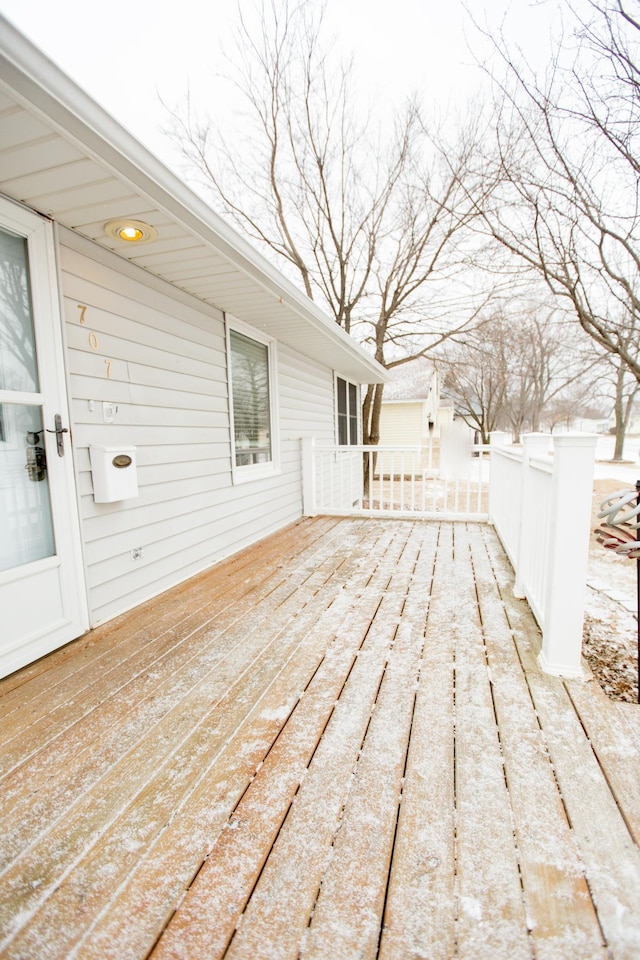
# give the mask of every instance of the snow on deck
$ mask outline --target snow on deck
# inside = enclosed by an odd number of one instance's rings
[[[540,636],[525,602],[512,598],[512,572],[490,526],[443,522],[320,518],[299,522],[0,683],[0,956],[10,958],[150,958],[259,958],[535,960],[630,960],[640,955],[640,707],[609,702],[595,684],[556,680],[541,673],[535,660]]]

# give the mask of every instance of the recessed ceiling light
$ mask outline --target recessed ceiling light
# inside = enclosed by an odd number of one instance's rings
[[[143,221],[127,219],[111,220],[104,227],[106,235],[112,238],[131,243],[141,243],[148,242],[157,238],[157,231],[151,226]]]

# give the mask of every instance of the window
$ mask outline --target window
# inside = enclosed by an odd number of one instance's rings
[[[357,445],[359,441],[359,390],[357,385],[340,377],[336,377],[336,386],[337,432],[339,445]]]
[[[274,438],[274,410],[273,381],[274,345],[269,341],[257,339],[238,329],[229,328],[228,339],[229,374],[231,389],[231,403],[233,427],[233,467],[234,479],[248,479],[276,470],[276,454]]]

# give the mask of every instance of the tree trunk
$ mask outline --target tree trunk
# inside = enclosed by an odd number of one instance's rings
[[[368,385],[364,400],[362,406],[362,442],[366,445],[370,443],[370,426],[371,410],[373,402],[374,392],[374,385]]]
[[[363,444],[368,445],[377,445],[380,441],[380,429],[381,407],[383,396],[384,384],[377,384],[375,385],[369,385],[363,402],[362,417],[362,426]]]
[[[380,428],[381,408],[384,388],[384,384],[375,384],[373,405],[371,412],[371,418],[368,444],[375,445],[380,443]]]
[[[618,369],[616,383],[616,392],[614,408],[615,428],[615,447],[613,457],[613,461],[618,461],[623,459],[623,451],[625,439],[627,420],[625,416],[623,391],[625,382],[625,367],[621,364]]]
[[[377,445],[380,441],[380,426],[381,408],[384,384],[368,385],[363,405],[362,422],[363,445]],[[370,479],[369,472],[370,458],[368,454],[364,452],[363,474],[365,499],[370,496]],[[376,455],[373,456],[373,466],[375,471]]]

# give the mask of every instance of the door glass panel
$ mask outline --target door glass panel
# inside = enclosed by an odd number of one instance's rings
[[[35,392],[39,391],[30,291],[27,243],[25,239],[0,230],[0,390]]]
[[[6,403],[0,404],[0,571],[52,556],[55,552],[41,406]],[[36,393],[39,389],[31,297],[27,240],[0,229],[0,390]]]
[[[0,570],[4,570],[53,555],[55,551],[41,412],[38,406],[3,403],[0,407],[1,436],[0,443]]]

